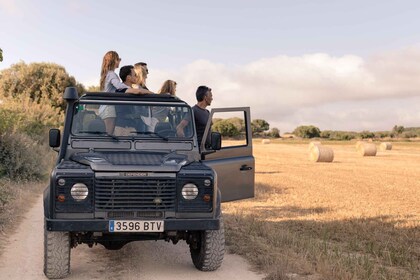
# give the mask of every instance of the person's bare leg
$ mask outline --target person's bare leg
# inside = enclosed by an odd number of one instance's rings
[[[106,118],[105,120],[104,118],[105,128],[106,126],[106,131],[108,134],[112,134],[114,133],[115,123],[115,118]]]

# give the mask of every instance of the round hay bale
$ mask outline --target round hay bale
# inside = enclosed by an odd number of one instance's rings
[[[376,156],[377,150],[376,145],[373,143],[364,143],[359,146],[358,153],[362,156]]]
[[[390,150],[392,149],[392,144],[389,142],[382,142],[379,147],[380,152],[381,151]]]
[[[362,144],[367,142],[362,141],[357,141],[355,146],[357,151],[359,151],[361,145],[364,145]]]
[[[332,149],[332,148],[321,146],[313,146],[309,153],[309,157],[311,161],[316,162],[332,162],[334,158],[334,153]]]
[[[270,139],[263,139],[262,142],[262,144],[270,144],[271,140],[270,142]]]
[[[312,151],[311,150],[313,147],[322,145],[321,142],[317,141],[312,141],[314,142],[310,142],[308,147],[308,151]]]

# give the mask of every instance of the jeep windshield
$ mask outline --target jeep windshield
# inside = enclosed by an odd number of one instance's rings
[[[153,138],[167,140],[173,140],[191,138],[193,135],[193,129],[191,119],[192,115],[190,107],[184,104],[164,103],[111,102],[107,101],[95,100],[94,102],[90,101],[81,101],[75,104],[72,122],[72,135],[79,137],[108,138],[116,140],[120,138]],[[177,131],[177,127],[182,121],[187,124],[185,128]]]

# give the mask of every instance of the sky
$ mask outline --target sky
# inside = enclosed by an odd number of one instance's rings
[[[67,1],[39,0],[0,0],[0,47],[3,51],[3,60],[0,64],[0,71],[18,62],[52,62],[64,66],[68,73],[85,86],[98,85],[103,55],[110,50],[116,50],[122,59],[121,66],[143,61],[148,63],[149,73],[147,87],[156,92],[166,79],[178,81],[177,95],[191,105],[195,104],[195,90],[201,84],[212,88],[214,101],[209,108],[232,107],[251,107],[251,119],[262,118],[282,133],[289,132],[300,125],[314,125],[323,130],[338,130],[369,131],[390,130],[395,124],[407,127],[420,126],[420,1],[369,1],[295,0],[285,1],[211,0],[108,1],[78,0]]]

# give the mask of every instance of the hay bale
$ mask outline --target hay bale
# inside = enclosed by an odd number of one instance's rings
[[[359,146],[358,153],[362,156],[376,156],[377,150],[376,145],[373,143],[363,143]]]
[[[320,146],[321,144],[321,142],[317,141],[312,141],[314,142],[310,142],[308,147],[308,151],[311,151],[312,148],[316,146]]]
[[[325,147],[320,145],[316,146],[317,145],[313,146],[309,153],[309,157],[311,161],[316,162],[332,162],[334,158],[334,153],[332,149],[333,148]]]
[[[379,147],[380,152],[381,151],[390,150],[392,149],[392,144],[389,142],[382,142]]]
[[[262,142],[262,144],[270,144],[271,140],[270,142],[270,139],[263,139]]]
[[[364,141],[357,141],[355,146],[357,151],[359,151],[361,145],[364,145],[362,144],[367,142]]]

